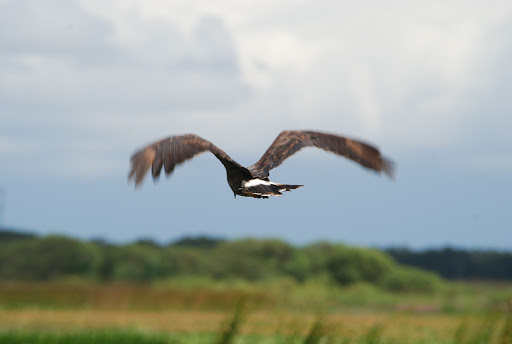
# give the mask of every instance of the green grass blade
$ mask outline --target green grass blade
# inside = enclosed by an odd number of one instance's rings
[[[241,300],[238,305],[232,318],[228,323],[223,325],[215,342],[215,344],[232,344],[235,336],[239,330],[239,328],[243,320],[243,314],[245,302],[244,300]]]

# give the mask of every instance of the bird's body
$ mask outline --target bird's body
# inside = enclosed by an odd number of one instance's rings
[[[303,148],[309,146],[320,148],[355,161],[364,167],[393,176],[393,163],[381,156],[376,148],[362,142],[336,135],[309,131],[283,131],[256,163],[248,167],[243,167],[231,158],[225,152],[208,141],[194,134],[174,136],[155,142],[135,152],[131,159],[131,168],[129,179],[135,178],[135,184],[139,185],[151,166],[153,178],[158,178],[163,167],[167,175],[171,174],[176,166],[202,152],[209,151],[219,159],[226,169],[227,179],[229,185],[235,195],[258,198],[267,198],[271,196],[280,196],[283,191],[288,191],[303,186],[274,183],[269,180],[269,171],[278,166],[287,158]]]

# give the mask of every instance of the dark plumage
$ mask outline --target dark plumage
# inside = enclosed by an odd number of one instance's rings
[[[231,158],[222,150],[211,143],[194,134],[190,134],[170,137],[156,142],[135,152],[131,159],[131,170],[129,174],[129,180],[134,179],[136,186],[140,183],[151,166],[153,178],[158,178],[163,167],[167,175],[172,173],[176,165],[180,164],[200,153],[210,151],[219,159],[226,169],[228,183],[235,195],[259,198],[268,198],[268,196],[280,196],[282,191],[288,191],[303,186],[274,183],[268,180],[270,170],[277,167],[286,159],[303,148],[310,146],[320,148],[355,161],[365,167],[380,173],[384,173],[391,177],[393,176],[393,163],[382,156],[377,149],[365,143],[348,138],[335,135],[310,131],[283,131],[256,163],[248,167],[243,167]]]

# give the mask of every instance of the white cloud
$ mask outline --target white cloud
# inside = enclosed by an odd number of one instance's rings
[[[512,6],[509,1],[497,1],[490,4],[477,1],[463,1],[416,3],[400,0],[385,3],[369,1],[355,3],[322,1],[169,1],[103,0],[43,2],[18,0],[0,2],[0,113],[0,128],[0,136],[23,142],[41,141],[40,147],[57,147],[66,159],[75,158],[61,147],[60,141],[64,136],[75,151],[88,153],[72,139],[77,136],[81,142],[103,142],[99,146],[116,147],[108,153],[115,160],[140,140],[141,144],[154,137],[194,131],[206,136],[229,152],[259,151],[282,129],[311,128],[345,133],[377,142],[388,151],[442,150],[451,154],[479,140],[500,138],[500,144],[512,145],[510,137],[503,128],[512,126],[512,118],[503,114],[511,108],[509,96],[495,96],[505,93],[507,82],[502,75],[512,57],[512,40],[509,34]],[[3,144],[0,157],[5,155],[12,145]],[[494,151],[498,143],[487,148]],[[510,154],[500,150],[499,156]],[[483,149],[481,155],[491,154]]]

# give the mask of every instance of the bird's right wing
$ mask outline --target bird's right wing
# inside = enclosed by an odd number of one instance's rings
[[[163,166],[167,175],[172,173],[176,165],[180,164],[202,152],[209,151],[215,155],[223,164],[227,168],[245,169],[240,165],[229,157],[225,152],[208,141],[194,134],[186,134],[188,135],[174,136],[160,140],[149,145],[139,150],[132,155],[131,160],[131,169],[127,180],[135,179],[135,186],[140,184],[150,167],[152,168],[152,174],[154,179],[158,178]]]
[[[282,131],[258,162],[248,168],[254,175],[263,178],[269,177],[269,170],[277,167],[286,159],[304,147],[313,146],[345,157],[356,162],[365,167],[378,172],[383,172],[392,178],[393,174],[393,163],[381,155],[378,149],[360,141],[331,134],[309,131]]]

